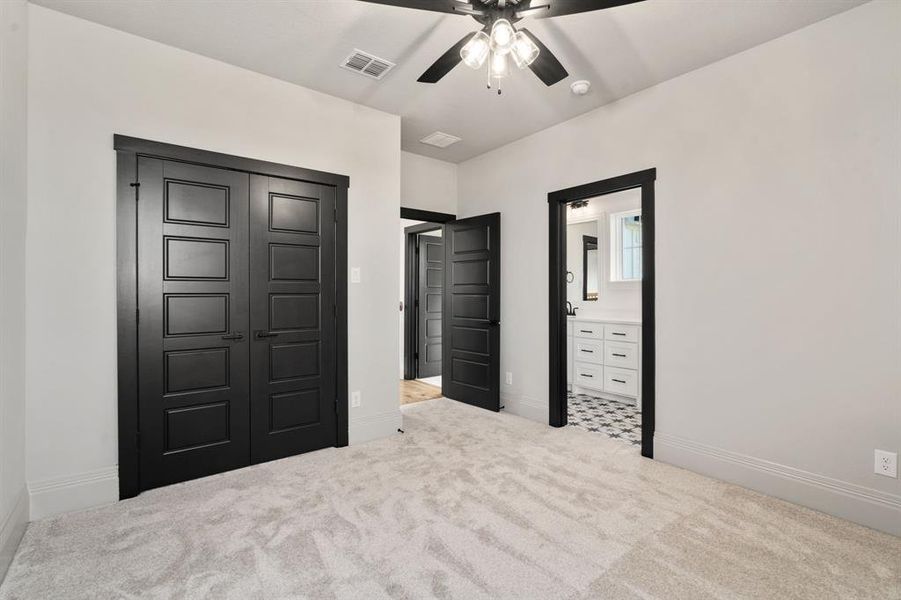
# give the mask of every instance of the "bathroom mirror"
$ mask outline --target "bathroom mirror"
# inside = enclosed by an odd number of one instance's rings
[[[597,237],[585,235],[582,236],[583,248],[582,256],[583,274],[583,301],[597,301],[598,297],[598,278],[599,268],[598,245]]]

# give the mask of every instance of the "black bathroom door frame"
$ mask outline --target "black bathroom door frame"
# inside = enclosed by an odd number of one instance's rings
[[[142,157],[160,159],[329,186],[335,189],[336,234],[335,241],[336,382],[337,447],[348,445],[347,358],[348,335],[347,320],[347,196],[350,179],[346,176],[115,134],[113,144],[117,157],[117,334],[119,495],[123,499],[135,496],[141,491],[138,374],[137,206],[140,196],[137,174],[138,160]]]
[[[641,384],[642,424],[641,455],[653,459],[653,437],[655,429],[656,373],[655,316],[655,192],[656,168],[645,170],[548,193],[549,221],[549,424],[554,427],[567,426],[567,324],[565,307],[566,299],[566,210],[569,203],[631,189],[640,189],[642,216],[642,312],[641,353],[642,369]]]

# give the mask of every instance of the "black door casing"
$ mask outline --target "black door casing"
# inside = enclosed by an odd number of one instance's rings
[[[417,331],[418,377],[429,377],[441,375],[442,369],[442,311],[444,279],[444,252],[443,237],[421,234],[418,237],[418,284]]]
[[[500,212],[458,220],[445,224],[444,237],[445,259],[443,363],[442,383],[443,393],[446,397],[494,411],[500,411]]]

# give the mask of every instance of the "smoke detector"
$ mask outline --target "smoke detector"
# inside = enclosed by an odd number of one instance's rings
[[[573,94],[577,96],[584,96],[589,92],[591,85],[590,81],[586,80],[579,80],[572,83],[570,87]]]

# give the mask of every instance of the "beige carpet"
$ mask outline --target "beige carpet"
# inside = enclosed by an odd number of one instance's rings
[[[404,407],[406,434],[346,449],[330,449],[149,492],[127,502],[31,524],[0,593],[0,598],[363,598],[516,598],[696,599],[719,598],[901,599],[901,539],[639,457],[627,445],[575,428],[553,429],[511,415],[493,414],[440,398]]]

